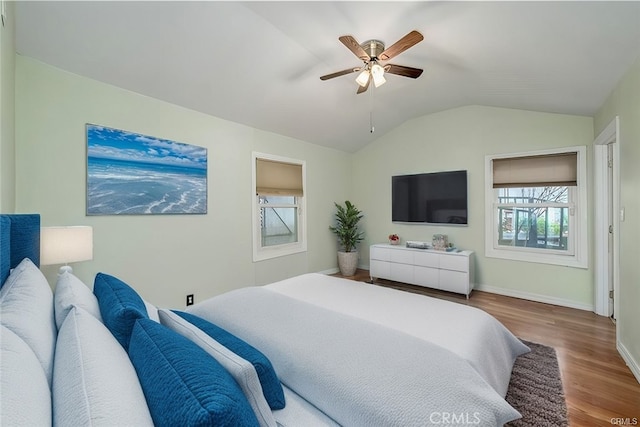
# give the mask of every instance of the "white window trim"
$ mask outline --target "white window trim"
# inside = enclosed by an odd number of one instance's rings
[[[252,210],[253,261],[256,262],[307,251],[306,203],[306,162],[302,160],[293,159],[281,156],[257,152],[252,152],[252,178],[251,182]],[[256,191],[256,162],[257,158],[275,161],[301,165],[302,169],[303,191],[303,196],[298,198],[298,242],[268,247],[261,247],[261,234],[259,222],[259,216],[260,208]]]
[[[492,155],[485,156],[485,257],[558,265],[579,268],[588,268],[588,236],[587,232],[588,220],[588,211],[587,198],[588,186],[586,169],[587,165],[587,153],[586,146],[575,146],[555,149],[541,150],[527,152]],[[498,234],[498,226],[494,212],[494,197],[492,159],[554,154],[566,152],[577,152],[577,179],[578,185],[574,201],[576,207],[574,253],[570,254],[563,254],[542,252],[533,248],[529,249],[525,248],[496,247],[493,242]]]

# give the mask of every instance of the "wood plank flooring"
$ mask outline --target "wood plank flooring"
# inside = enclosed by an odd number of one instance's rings
[[[570,425],[582,427],[621,425],[640,425],[640,385],[617,351],[615,341],[615,326],[611,320],[587,311],[534,302],[475,290],[469,300],[461,295],[384,280],[376,280],[376,285],[390,287],[443,299],[479,308],[493,315],[518,337],[530,341],[555,347],[561,372],[569,415]],[[358,270],[355,276],[347,278],[360,281],[369,281],[369,270]],[[613,417],[627,419],[625,424],[612,422]]]

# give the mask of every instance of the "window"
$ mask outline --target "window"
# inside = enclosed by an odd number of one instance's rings
[[[486,156],[486,231],[485,248],[486,256],[500,258],[587,268],[586,163],[586,147],[572,147],[558,150],[549,150],[511,155]]]
[[[305,202],[304,194],[305,172],[305,162],[287,158],[258,153],[253,153],[253,233],[254,261],[258,261],[295,253],[306,251]]]
[[[568,238],[569,234],[573,234],[573,227],[569,227],[569,212],[574,210],[574,204],[569,202],[572,198],[574,187],[564,186],[558,187],[536,187],[502,188],[497,189],[498,237],[498,246],[537,248],[559,251],[566,254],[573,254],[572,240]]]

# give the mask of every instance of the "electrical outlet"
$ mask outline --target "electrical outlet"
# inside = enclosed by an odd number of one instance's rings
[[[186,297],[186,305],[189,306],[194,304],[194,294],[188,294]]]

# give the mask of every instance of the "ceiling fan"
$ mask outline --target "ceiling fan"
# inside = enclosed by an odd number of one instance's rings
[[[422,69],[393,64],[383,64],[382,61],[387,61],[398,55],[423,40],[422,34],[414,30],[409,33],[392,45],[385,49],[384,43],[378,40],[369,40],[359,44],[354,37],[347,35],[339,37],[339,40],[361,60],[364,62],[364,66],[350,68],[319,77],[322,81],[356,72],[360,72],[356,80],[359,86],[356,94],[364,93],[368,88],[373,79],[374,87],[378,87],[386,82],[384,75],[386,73],[394,74],[415,79],[419,77],[423,71]]]

